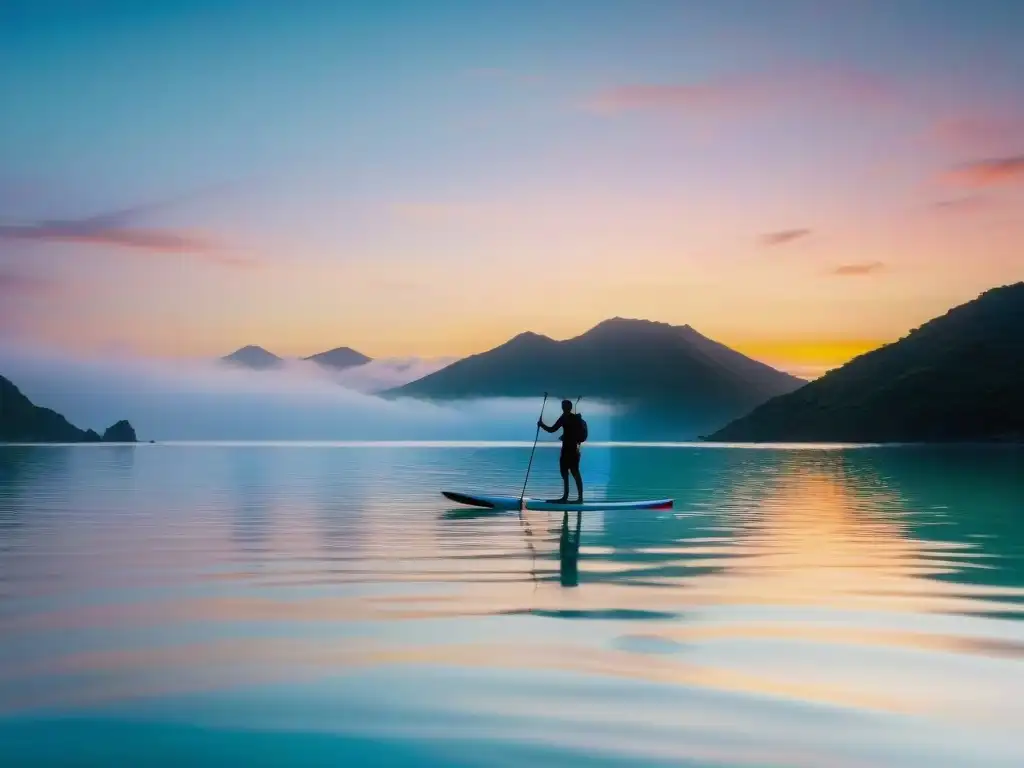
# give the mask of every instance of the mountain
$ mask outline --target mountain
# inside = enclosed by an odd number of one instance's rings
[[[12,382],[0,375],[0,442],[101,442],[100,436],[94,430],[82,430],[69,423],[66,418],[52,410],[34,405]],[[134,431],[128,421],[122,421],[108,428],[102,441],[134,442]]]
[[[276,368],[283,364],[283,359],[258,346],[248,345],[237,350],[229,355],[222,357],[221,360],[234,365],[257,370]]]
[[[742,414],[771,397],[798,389],[804,381],[744,356],[688,327],[618,317],[602,322],[580,336],[560,341],[528,331],[491,350],[459,360],[437,372],[385,393],[386,397],[409,396],[433,401],[482,397],[537,397],[546,390],[556,398],[577,396],[620,404],[633,424],[629,431],[640,437],[688,438]],[[625,433],[617,433],[617,438],[626,439]]]
[[[134,429],[127,420],[121,420],[105,430],[102,437],[102,442],[108,442],[131,443],[137,442],[137,437]]]
[[[373,359],[349,347],[339,347],[334,349],[320,353],[304,358],[304,360],[315,362],[321,366],[338,370],[342,370],[370,363]]]
[[[707,437],[711,440],[748,442],[805,441],[877,442],[922,442],[1024,440],[1024,281],[992,289],[917,328],[898,341],[858,357],[796,391],[771,400]]]
[[[259,346],[253,345],[248,345],[237,350],[229,355],[222,357],[222,361],[230,364],[255,370],[265,370],[279,368],[285,363],[285,359],[278,356]],[[372,359],[348,347],[339,347],[334,349],[303,358],[303,360],[314,362],[324,367],[338,370],[342,370],[370,363]]]

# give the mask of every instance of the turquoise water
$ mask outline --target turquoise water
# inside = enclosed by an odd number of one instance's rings
[[[280,445],[0,446],[0,762],[4,765],[364,765],[1021,766],[1024,760],[1024,452],[1011,448],[732,448],[701,446],[587,446],[583,466],[590,497],[676,498],[675,510],[574,514],[456,510],[438,494],[441,489],[519,493],[529,445]],[[538,448],[529,493],[550,497],[560,492],[556,450]]]

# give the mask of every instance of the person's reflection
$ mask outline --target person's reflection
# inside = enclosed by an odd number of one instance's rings
[[[563,515],[559,547],[560,557],[560,582],[563,587],[578,587],[578,567],[581,525],[581,512],[577,510],[575,535],[571,537],[569,529],[569,518],[567,510]]]

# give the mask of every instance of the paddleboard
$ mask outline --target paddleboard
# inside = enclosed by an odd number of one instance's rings
[[[570,502],[562,503],[526,497],[522,500],[525,509],[540,511],[583,511],[592,510],[596,511],[625,510],[663,510],[673,508],[674,499],[666,499],[630,501],[585,501],[581,504]],[[443,496],[454,502],[470,506],[500,510],[509,510],[520,509],[520,497],[511,496],[485,495],[447,491],[441,491]]]

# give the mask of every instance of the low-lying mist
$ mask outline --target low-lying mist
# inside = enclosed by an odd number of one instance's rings
[[[302,361],[292,364],[297,368],[302,367],[307,374],[328,376],[347,389],[365,393],[379,392],[411,382],[437,371],[454,361],[456,358],[388,358],[372,360],[368,363],[335,372],[326,371],[315,364]]]
[[[485,399],[436,404],[409,399],[387,400],[364,391],[399,382],[388,378],[384,360],[360,379],[351,372],[333,372],[299,361],[276,370],[258,371],[235,368],[216,361],[172,361],[116,356],[101,358],[72,357],[13,345],[0,346],[0,374],[13,381],[35,404],[58,411],[79,428],[101,430],[120,419],[129,420],[142,440],[532,440],[543,394],[534,399]],[[580,409],[587,417],[592,442],[607,439],[610,407],[591,402]],[[544,419],[549,423],[555,420],[562,392],[549,397]],[[555,441],[558,436],[541,433],[541,441]],[[417,363],[402,362],[405,375]]]

